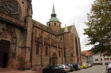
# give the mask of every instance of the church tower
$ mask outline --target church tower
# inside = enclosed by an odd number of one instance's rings
[[[51,17],[48,23],[47,22],[48,27],[50,27],[53,31],[57,31],[56,32],[60,30],[61,26],[61,22],[59,20],[56,16],[57,16],[55,12],[55,8],[54,5],[53,5]]]

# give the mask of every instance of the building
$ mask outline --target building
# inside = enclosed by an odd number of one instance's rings
[[[86,51],[82,51],[82,63],[88,63],[93,64],[93,56],[92,58],[93,54],[90,50],[84,50]]]
[[[32,19],[32,7],[31,0],[0,0],[0,67],[2,68],[21,69],[19,68],[29,69],[33,69],[40,72],[37,73],[40,73],[41,70],[48,65],[60,64],[71,63],[81,63],[81,54],[80,39],[77,33],[76,29],[74,25],[63,28],[61,28],[61,23],[57,17],[56,16],[54,5],[53,7],[51,17],[49,21],[47,22],[47,26],[39,22]]]
[[[90,63],[96,65],[104,65],[110,62],[111,62],[111,56],[104,55],[103,53],[99,53],[95,54],[88,50],[84,50],[86,51],[82,51],[82,63]]]
[[[104,65],[109,63],[110,61],[111,63],[111,56],[105,56],[104,54],[100,53],[96,54],[94,54],[93,57],[93,64],[98,64],[96,65],[100,64],[98,65]]]
[[[87,57],[86,56],[82,54],[81,58],[82,56],[82,64],[86,64],[87,62]]]

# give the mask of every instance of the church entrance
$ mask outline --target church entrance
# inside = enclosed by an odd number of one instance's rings
[[[52,57],[50,59],[50,64],[53,65],[57,65],[57,57],[56,53],[53,53]]]
[[[56,57],[52,57],[51,60],[51,65],[57,65],[57,58]]]
[[[0,68],[7,68],[8,66],[9,54],[10,42],[6,40],[0,40]]]

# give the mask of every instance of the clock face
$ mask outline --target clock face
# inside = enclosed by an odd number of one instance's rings
[[[19,14],[20,10],[17,2],[13,0],[0,0],[0,12],[8,15],[14,18],[19,18]]]

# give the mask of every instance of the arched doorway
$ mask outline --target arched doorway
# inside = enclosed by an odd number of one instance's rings
[[[0,68],[7,68],[8,66],[9,54],[10,42],[6,40],[0,40]]]

